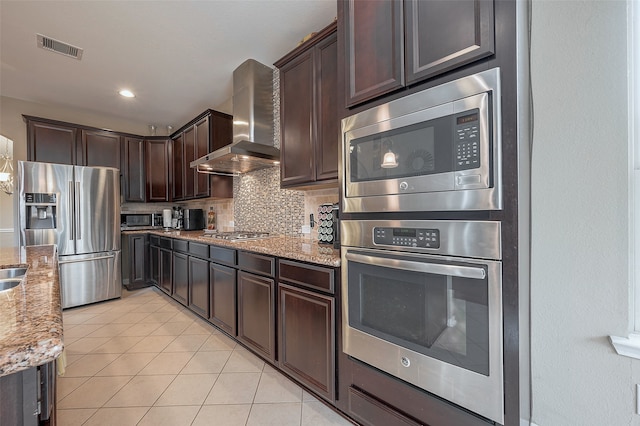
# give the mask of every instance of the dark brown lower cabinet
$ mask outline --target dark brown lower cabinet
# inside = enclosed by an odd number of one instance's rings
[[[159,237],[150,236],[149,261],[149,282],[153,285],[160,287],[160,275],[161,261],[160,256]]]
[[[173,261],[172,250],[164,248],[160,248],[159,254],[160,258],[159,277],[159,288],[169,295],[172,295],[173,291]]]
[[[201,259],[189,255],[188,263],[189,265],[189,272],[188,276],[189,286],[189,308],[196,313],[205,318],[209,318],[209,261]]]
[[[57,425],[56,410],[56,360],[41,365],[0,377],[0,425],[38,426],[42,425],[53,426]]]
[[[275,362],[275,280],[242,271],[238,271],[238,339],[271,362]]]
[[[128,239],[129,241],[129,277],[129,282],[127,288],[130,290],[140,288],[147,286],[147,281],[148,273],[147,269],[148,265],[148,234],[141,234],[139,235],[130,235]]]
[[[210,315],[209,320],[214,324],[232,336],[236,336],[236,325],[237,319],[236,314],[237,292],[236,270],[232,268],[220,265],[214,263],[210,263],[209,271],[210,305]]]
[[[172,297],[176,300],[185,305],[188,305],[188,299],[189,279],[188,275],[189,269],[188,255],[173,251],[173,290]]]
[[[279,296],[279,362],[280,368],[332,402],[335,396],[335,301],[334,297],[322,295],[288,285],[280,283],[278,288]]]

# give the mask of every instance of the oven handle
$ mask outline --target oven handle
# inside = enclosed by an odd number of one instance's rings
[[[445,275],[476,279],[486,279],[486,271],[481,268],[463,266],[417,262],[386,258],[352,253],[346,253],[346,259],[356,262],[374,265],[378,265],[390,268],[420,272],[431,273],[441,275]]]

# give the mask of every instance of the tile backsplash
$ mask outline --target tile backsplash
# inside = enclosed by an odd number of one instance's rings
[[[303,225],[309,225],[309,216],[312,212],[317,221],[318,205],[338,202],[338,188],[303,191],[280,189],[280,171],[278,167],[272,167],[234,177],[233,188],[234,199],[228,200],[203,199],[177,203],[184,208],[201,208],[207,212],[211,207],[216,213],[216,224],[219,231],[241,230],[250,231],[264,231],[275,234],[299,235]],[[280,123],[279,72],[276,68],[274,72],[274,89],[273,93],[274,115],[274,146],[280,148]],[[128,203],[123,205],[123,209],[159,211],[173,205],[168,203],[158,204],[140,204]],[[317,239],[317,227],[315,227],[307,237]]]

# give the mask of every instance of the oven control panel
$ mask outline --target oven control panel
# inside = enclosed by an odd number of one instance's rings
[[[402,228],[390,227],[374,227],[373,234],[374,244],[378,245],[401,246],[411,247],[432,248],[436,249],[440,247],[440,231],[436,229]]]

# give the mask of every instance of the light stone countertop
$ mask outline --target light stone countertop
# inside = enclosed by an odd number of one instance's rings
[[[57,246],[48,245],[22,248],[0,248],[0,268],[19,267],[28,266],[26,276],[21,284],[11,289],[0,292],[0,377],[52,361],[63,352],[63,327],[57,261]]]
[[[146,233],[166,237],[183,239],[213,245],[264,254],[282,258],[296,260],[333,267],[340,267],[340,252],[331,245],[318,244],[316,240],[305,238],[289,236],[272,236],[262,239],[235,242],[204,236],[204,231],[174,231],[152,230],[143,230],[139,231],[122,231],[123,234],[133,234]]]

